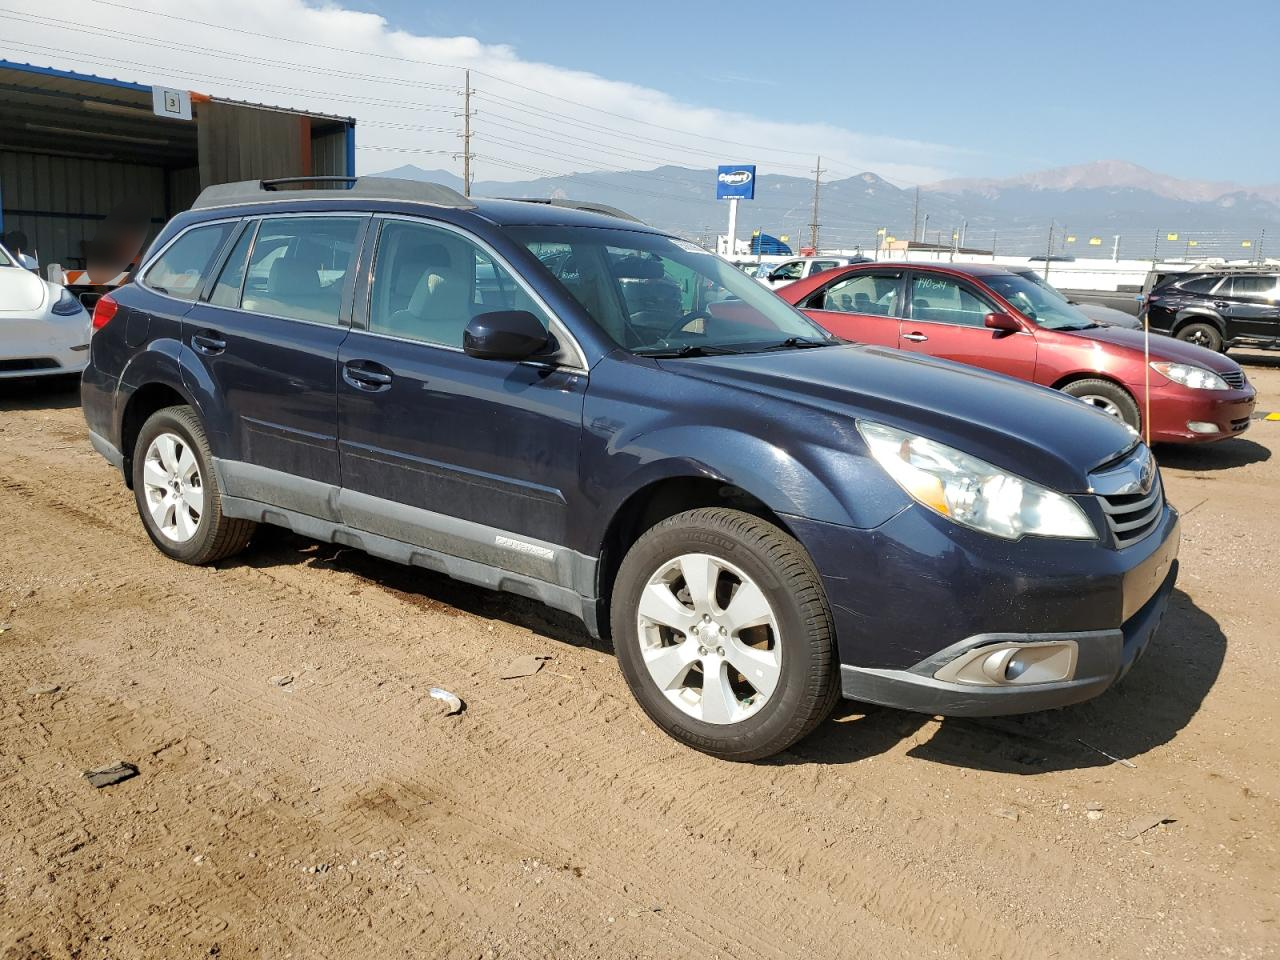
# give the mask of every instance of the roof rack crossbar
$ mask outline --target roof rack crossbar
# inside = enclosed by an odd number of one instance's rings
[[[503,198],[520,202],[535,203],[594,213],[643,224],[642,220],[618,208],[605,204],[589,201],[582,201],[565,198]]]
[[[343,176],[303,176],[243,181],[213,185],[205,188],[192,206],[192,210],[279,200],[378,199],[417,203],[456,209],[473,209],[475,204],[461,193],[440,184],[399,179]],[[315,184],[315,188],[296,188],[307,184]]]

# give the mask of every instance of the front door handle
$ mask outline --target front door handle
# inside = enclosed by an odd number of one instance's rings
[[[210,330],[202,330],[192,336],[191,345],[196,351],[205,355],[216,356],[226,351],[227,343],[217,332]]]
[[[1214,306],[1220,309],[1224,309],[1229,307],[1229,303],[1225,301],[1220,300],[1216,300],[1212,302]]]
[[[928,337],[921,333],[915,332],[902,335],[902,339],[913,342],[924,342],[928,340]]]
[[[388,389],[394,379],[390,370],[381,364],[368,360],[352,360],[345,363],[343,367],[343,377],[346,382],[355,388],[368,392],[379,392]]]

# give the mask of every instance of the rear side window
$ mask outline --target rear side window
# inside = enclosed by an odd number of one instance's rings
[[[283,217],[262,220],[249,258],[241,302],[243,309],[274,316],[325,324],[338,324],[345,281],[353,260],[356,239],[363,220],[355,217]]]
[[[223,266],[210,297],[210,303],[220,306],[235,307],[239,305],[250,250],[257,224],[251,223],[241,234]]]
[[[143,281],[144,285],[160,293],[183,300],[194,301],[211,269],[216,256],[236,224],[232,223],[219,223],[190,229],[173,242],[149,267]]]
[[[478,245],[450,230],[423,223],[388,220],[381,229],[374,266],[374,279],[370,290],[369,331],[452,347],[462,347],[464,332],[472,317],[481,313],[504,310],[523,310],[533,314],[547,327],[550,320],[509,273]]]
[[[1183,281],[1177,285],[1182,290],[1186,292],[1198,294],[1206,294],[1212,291],[1221,278],[1217,276],[1208,276]]]
[[[911,319],[976,327],[984,327],[986,313],[994,312],[992,307],[952,279],[932,276],[916,276],[912,282],[912,297],[910,311]]]

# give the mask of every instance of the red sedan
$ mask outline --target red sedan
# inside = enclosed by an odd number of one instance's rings
[[[1148,377],[1152,442],[1214,442],[1247,430],[1257,394],[1239,365],[1222,354],[1163,336],[1151,336],[1149,369],[1144,366],[1143,332],[1094,324],[1052,289],[994,264],[878,264],[833,269],[778,289],[777,293],[834,334],[849,339],[962,362],[1061,390],[1121,419],[1141,433]]]

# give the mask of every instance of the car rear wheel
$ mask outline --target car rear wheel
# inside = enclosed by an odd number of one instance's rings
[[[252,521],[224,517],[221,507],[221,494],[204,430],[194,411],[189,406],[172,406],[156,412],[144,423],[136,443],[132,463],[133,485],[138,512],[149,537],[162,552],[175,560],[198,565],[213,563],[238,552],[247,545],[256,526]]]
[[[1075,381],[1062,388],[1063,392],[1091,405],[1105,413],[1123,421],[1135,430],[1141,430],[1141,415],[1136,401],[1125,389],[1111,382],[1097,379]]]
[[[1187,325],[1181,328],[1176,335],[1177,339],[1210,349],[1216,352],[1223,352],[1223,339],[1217,328],[1210,323],[1196,322]]]
[[[830,614],[818,575],[803,547],[779,528],[752,515],[728,509],[704,508],[675,515],[643,534],[624,558],[614,587],[611,614],[612,632],[619,662],[628,685],[648,716],[672,738],[709,754],[729,760],[755,760],[775,754],[808,734],[828,715],[840,693]]]

